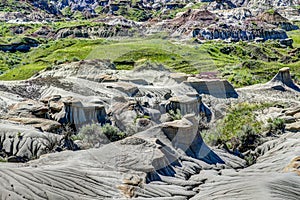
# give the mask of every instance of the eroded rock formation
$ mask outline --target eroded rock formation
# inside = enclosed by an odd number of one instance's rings
[[[0,139],[0,155],[1,162],[0,175],[3,179],[0,183],[0,198],[5,199],[35,198],[40,199],[102,199],[107,198],[124,199],[128,198],[151,199],[222,199],[226,198],[253,199],[281,199],[287,197],[297,199],[299,191],[298,152],[300,148],[298,138],[300,114],[298,92],[287,68],[281,70],[269,83],[235,90],[229,83],[204,74],[190,76],[178,73],[173,73],[166,69],[146,68],[139,68],[133,71],[117,71],[109,61],[91,60],[62,65],[58,68],[42,72],[37,76],[26,81],[10,82],[0,82],[1,97],[0,102],[1,106]],[[264,122],[271,118],[286,119],[286,134],[267,137],[265,143],[246,153],[257,158],[256,163],[248,167],[246,161],[226,148],[212,148],[205,144],[201,135],[203,117],[210,126],[225,114],[228,105],[245,101],[256,102],[281,102],[289,107],[272,107],[255,114]],[[70,124],[78,130],[83,124],[109,122],[128,134],[125,139],[86,150],[74,151],[63,150],[78,150],[77,146],[68,136],[68,131],[63,135],[52,126]],[[21,92],[29,82],[34,90],[34,100],[28,100],[29,92]],[[181,111],[181,116],[171,119],[169,111]],[[285,90],[278,91],[277,85],[281,85]],[[54,81],[50,84],[46,84],[42,80]],[[27,162],[15,164],[10,162]]]

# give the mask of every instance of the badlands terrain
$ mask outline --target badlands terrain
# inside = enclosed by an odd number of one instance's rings
[[[300,1],[268,0],[170,1],[119,1],[101,0],[25,1],[1,0],[0,6],[0,200],[9,199],[149,199],[158,200],[241,199],[299,199],[300,193],[300,34]]]

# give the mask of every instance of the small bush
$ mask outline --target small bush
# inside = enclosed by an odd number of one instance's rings
[[[239,153],[237,152],[245,152],[249,150],[254,150],[257,146],[261,144],[261,136],[260,134],[263,130],[263,126],[262,122],[256,120],[255,111],[261,110],[267,107],[270,107],[270,104],[257,104],[241,103],[230,107],[227,112],[226,116],[222,120],[218,121],[217,126],[215,130],[211,130],[205,131],[202,134],[204,141],[211,145],[222,146],[226,146],[230,151]]]
[[[110,141],[113,142],[124,138],[125,134],[121,132],[118,128],[113,126],[109,124],[105,124],[102,128],[99,124],[90,124],[82,127],[76,137],[76,139],[80,139],[85,143],[92,147],[98,146],[102,144],[106,144],[110,142]]]
[[[284,132],[285,128],[285,121],[283,119],[277,118],[273,119],[269,118],[268,121],[267,130],[269,135],[274,134],[280,134]]]
[[[235,148],[239,150],[241,152],[245,152],[249,150],[253,150],[258,146],[261,144],[260,136],[251,125],[245,125],[241,128],[243,129],[238,133],[238,139],[239,143]]]
[[[169,114],[172,120],[173,121],[177,120],[181,120],[182,119],[182,115],[180,110],[178,109],[175,110],[177,111],[171,110],[170,109]]]
[[[102,132],[109,140],[113,142],[116,141],[123,139],[126,136],[125,133],[121,132],[118,128],[109,124],[104,124],[106,125],[102,126]]]
[[[76,62],[81,60],[77,57],[73,57],[72,60],[72,62]]]

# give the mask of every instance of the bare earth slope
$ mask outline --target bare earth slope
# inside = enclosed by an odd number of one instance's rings
[[[299,92],[290,78],[289,69],[282,69],[276,77],[269,83],[236,90],[225,81],[212,79],[205,79],[178,73],[173,73],[159,66],[155,66],[151,69],[142,67],[133,71],[117,71],[111,63],[100,60],[80,62],[63,65],[56,69],[45,71],[27,81],[1,82],[1,99],[0,144],[1,156],[8,156],[13,162],[32,160],[25,163],[0,163],[0,199],[124,199],[128,198],[151,199],[297,199],[300,193],[299,164],[300,149],[299,136]],[[226,105],[245,101],[254,102],[287,102],[288,108],[271,108],[260,117],[275,115],[279,117],[293,116],[294,121],[288,124],[286,132],[282,135],[272,137],[252,152],[259,156],[255,164],[247,167],[246,161],[222,149],[213,149],[206,145],[200,134],[198,115],[202,112],[212,124],[217,116]],[[55,125],[68,122],[79,128],[82,124],[94,121],[101,122],[109,117],[122,131],[135,130],[137,133],[122,140],[86,150],[70,151],[72,144],[66,138],[56,134],[60,127]],[[165,119],[166,111],[179,107],[185,116],[180,120],[171,121]],[[32,100],[28,100],[29,94],[33,94]],[[141,114],[151,117],[140,118]]]

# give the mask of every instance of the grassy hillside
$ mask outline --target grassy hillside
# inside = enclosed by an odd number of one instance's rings
[[[174,40],[164,39],[163,35],[152,36],[151,38],[137,38],[117,40],[101,39],[62,39],[54,41],[43,39],[38,39],[41,45],[26,53],[17,52],[13,53],[0,52],[0,74],[0,80],[15,80],[26,79],[43,69],[64,63],[88,59],[109,59],[116,64],[118,69],[131,69],[147,62],[162,64],[176,71],[188,73],[196,73],[208,71],[218,71],[221,76],[227,79],[237,87],[245,86],[268,81],[280,68],[286,66],[290,67],[295,79],[300,79],[300,51],[295,48],[300,48],[300,35],[299,31],[293,31],[288,34],[294,39],[294,49],[290,48],[282,48],[277,42],[253,43],[240,42],[228,44],[223,42],[209,41],[203,44],[199,44],[195,41],[191,41],[184,44]],[[36,30],[42,26],[26,24],[26,33],[23,35],[16,35],[11,33],[11,24],[1,23],[0,44],[10,44],[22,39],[23,36],[29,35]],[[91,22],[81,22],[66,23],[68,22],[57,22],[48,25],[56,30],[62,27],[88,23]]]
[[[42,45],[28,53],[22,54],[18,53],[13,56],[9,53],[3,53],[2,57],[8,57],[7,61],[3,61],[7,65],[2,65],[1,69],[7,72],[0,76],[0,80],[16,80],[28,78],[40,70],[54,65],[86,59],[109,59],[115,63],[118,69],[130,69],[145,62],[160,63],[176,71],[190,73],[197,73],[205,71],[219,71],[221,76],[225,77],[237,87],[263,82],[267,81],[276,73],[278,69],[285,66],[289,66],[299,79],[299,55],[289,56],[290,49],[277,48],[275,43],[257,44],[256,43],[248,44],[242,42],[234,44],[226,44],[219,42],[210,42],[203,44],[177,44],[171,41],[159,39],[140,39],[120,41],[77,39],[62,39],[64,40],[52,41]],[[7,62],[17,63],[11,70]]]

